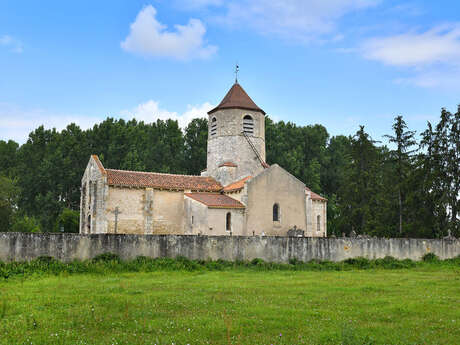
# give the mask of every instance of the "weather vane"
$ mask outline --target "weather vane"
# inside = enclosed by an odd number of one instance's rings
[[[238,63],[236,63],[235,70],[235,83],[238,83],[238,77],[239,67]]]

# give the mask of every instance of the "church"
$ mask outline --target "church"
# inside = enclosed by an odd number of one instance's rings
[[[208,112],[207,168],[198,176],[119,170],[104,167],[96,154],[91,156],[82,179],[80,209],[80,234],[112,233],[117,234],[162,234],[236,236],[287,236],[290,229],[295,229],[294,233],[310,237],[327,237],[327,200],[309,189],[306,185],[276,164],[270,165],[265,162],[265,112],[255,104],[237,80],[218,106]]]

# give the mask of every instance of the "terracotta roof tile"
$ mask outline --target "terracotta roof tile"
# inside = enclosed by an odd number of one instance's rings
[[[248,176],[238,181],[232,183],[224,187],[223,190],[225,192],[232,192],[237,191],[243,189],[246,182],[247,181],[252,178],[252,176]]]
[[[186,196],[191,198],[211,208],[233,208],[242,209],[246,207],[237,200],[223,194],[209,193],[185,193]]]
[[[265,116],[265,112],[262,109],[258,107],[241,86],[236,82],[231,88],[223,99],[217,107],[208,112],[209,115],[216,111],[222,109],[236,108],[250,110],[261,111]]]
[[[218,168],[223,167],[237,167],[237,165],[235,163],[231,162],[226,162],[224,163],[218,166],[220,167]]]
[[[110,185],[132,187],[147,187],[163,189],[178,190],[195,190],[212,192],[216,192],[222,190],[222,185],[211,177],[207,177],[187,175],[181,175],[157,173],[106,169],[108,184]]]
[[[312,191],[307,187],[306,186],[306,191],[309,191],[310,192],[310,196],[312,200],[323,201],[327,201],[327,199]]]

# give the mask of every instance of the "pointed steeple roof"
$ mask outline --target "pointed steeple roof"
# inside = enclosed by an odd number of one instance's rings
[[[223,99],[218,106],[208,112],[208,114],[212,114],[216,111],[223,109],[242,109],[258,111],[262,112],[265,116],[265,112],[254,103],[254,102],[248,95],[238,82],[236,82],[231,88]]]

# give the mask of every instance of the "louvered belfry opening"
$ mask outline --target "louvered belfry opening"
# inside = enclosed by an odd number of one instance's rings
[[[216,134],[217,128],[217,121],[215,117],[213,117],[211,121],[211,125],[210,132],[211,136],[214,136]]]
[[[243,132],[249,135],[253,135],[254,133],[254,122],[253,118],[249,115],[245,115],[243,119]]]

